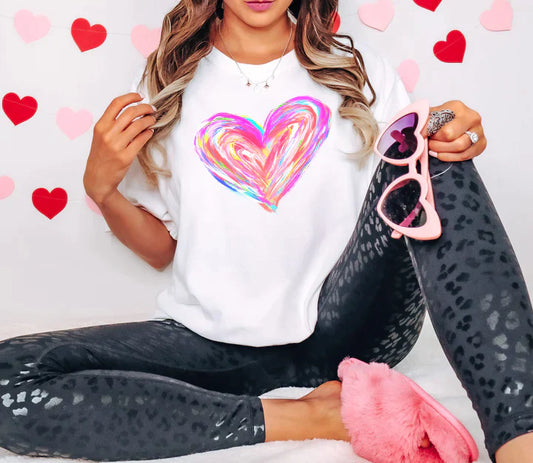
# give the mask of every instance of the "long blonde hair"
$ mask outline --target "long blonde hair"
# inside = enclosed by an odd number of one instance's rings
[[[138,154],[138,159],[150,185],[157,186],[157,175],[172,176],[169,170],[156,164],[152,156],[152,148],[156,148],[163,156],[164,165],[167,165],[167,151],[161,142],[167,137],[181,116],[183,92],[194,76],[199,61],[211,52],[210,31],[214,21],[220,21],[216,15],[216,0],[181,0],[164,18],[159,47],[149,55],[139,86],[145,85],[151,103],[157,107],[157,122],[153,125],[154,133]],[[355,131],[362,139],[362,149],[351,155],[357,159],[370,154],[378,132],[378,125],[370,109],[376,100],[376,95],[367,75],[362,55],[354,48],[352,39],[349,35],[332,33],[333,14],[337,10],[338,0],[293,0],[288,10],[296,20],[294,35],[295,53],[300,64],[306,69],[313,80],[339,93],[344,98],[337,111],[341,117],[351,120]],[[367,82],[373,98],[368,102],[362,91]],[[343,44],[338,38],[348,39],[350,45]],[[337,54],[332,52],[332,46],[343,53]]]

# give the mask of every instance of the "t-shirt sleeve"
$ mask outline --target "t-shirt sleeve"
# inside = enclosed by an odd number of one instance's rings
[[[154,188],[150,186],[137,157],[135,157],[124,177],[117,187],[118,191],[135,206],[138,206],[150,213],[161,221],[166,227],[172,237],[177,240],[177,225],[169,211],[169,203],[175,204],[175,201],[170,201],[168,197],[168,190],[167,186],[163,184],[163,180],[158,175],[158,187]],[[148,102],[148,93],[143,86],[138,86],[145,66],[137,68],[135,73],[135,77],[130,87],[130,92],[140,92],[145,98],[138,103],[144,103]],[[112,232],[105,219],[104,220],[104,227],[106,232]]]

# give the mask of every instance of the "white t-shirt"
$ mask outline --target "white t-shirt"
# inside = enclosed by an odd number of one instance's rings
[[[349,159],[343,152],[354,152],[362,145],[349,120],[343,119],[336,112],[342,100],[339,94],[313,81],[298,61],[294,50],[283,56],[268,89],[248,87],[235,62],[214,47],[212,52],[200,61],[193,79],[184,92],[181,119],[165,142],[173,178],[159,176],[159,189],[150,189],[145,182],[140,166],[136,159],[118,188],[124,196],[162,220],[177,243],[170,285],[157,296],[157,307],[152,319],[173,318],[204,337],[217,341],[254,346],[276,345],[300,342],[312,334],[317,318],[317,302],[322,284],[343,251],[353,231],[371,178],[379,159],[376,154],[359,163]],[[364,59],[368,75],[378,97],[372,111],[381,127],[411,101],[395,69],[367,45],[356,44]],[[266,79],[278,63],[278,59],[263,64],[240,64],[242,71],[256,83]],[[130,90],[137,91],[141,68]],[[364,90],[370,100],[371,95],[367,85]]]

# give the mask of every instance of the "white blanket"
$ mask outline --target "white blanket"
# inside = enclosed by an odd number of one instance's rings
[[[480,452],[478,463],[491,463],[483,443],[483,435],[479,420],[464,390],[442,351],[428,316],[426,315],[424,326],[418,342],[406,358],[394,368],[409,376],[446,407],[464,424],[474,437]],[[170,463],[234,463],[238,462],[255,463],[321,463],[325,462],[346,463],[368,463],[365,459],[355,456],[348,442],[318,439],[303,441],[272,442],[202,453],[189,456],[163,459]],[[262,397],[297,398],[309,392],[310,388],[279,388],[263,395]],[[20,463],[33,461],[32,457],[20,456],[0,448],[0,463]],[[66,463],[69,459],[59,458],[40,458],[47,463]],[[3,329],[0,333],[0,339],[5,339],[12,336]],[[36,332],[30,330],[26,333]]]

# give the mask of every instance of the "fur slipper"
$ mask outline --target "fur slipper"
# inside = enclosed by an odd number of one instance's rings
[[[341,398],[341,413],[343,422],[350,435],[352,446],[356,454],[375,463],[471,463],[479,457],[478,449],[472,437],[465,427],[446,409],[412,380],[384,363],[373,362],[367,363],[357,359],[347,357],[338,365],[338,377],[342,381]],[[427,448],[418,447],[426,433],[431,445]]]

